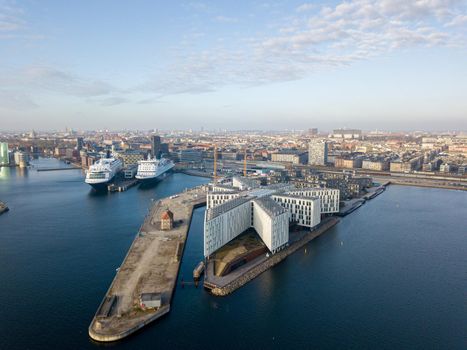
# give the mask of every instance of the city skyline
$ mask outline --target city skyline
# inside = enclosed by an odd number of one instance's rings
[[[465,1],[447,0],[408,2],[398,0],[358,1],[293,1],[237,3],[223,2],[159,2],[117,3],[106,1],[77,3],[0,1],[0,114],[3,130],[58,130],[67,125],[77,129],[199,129],[201,124],[207,129],[243,130],[248,129],[307,129],[311,127],[327,130],[345,126],[371,130],[467,130],[467,67],[465,63],[467,20]]]

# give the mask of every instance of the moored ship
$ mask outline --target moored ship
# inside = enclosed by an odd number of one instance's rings
[[[170,160],[164,158],[158,159],[155,158],[151,159],[146,160],[138,161],[138,168],[137,172],[136,177],[142,185],[150,184],[155,183],[161,180],[167,176],[174,166],[174,163]]]
[[[121,160],[116,158],[102,158],[91,166],[87,172],[85,182],[90,185],[96,190],[103,190],[107,189],[108,184],[111,183],[117,173],[123,168],[123,164]]]

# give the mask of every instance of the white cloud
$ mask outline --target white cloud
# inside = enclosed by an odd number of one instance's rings
[[[0,109],[9,110],[25,110],[32,109],[38,107],[38,106],[32,99],[29,95],[20,90],[8,89],[0,89]]]
[[[450,22],[446,23],[447,28],[448,27],[453,27],[451,26],[458,27],[467,26],[467,15],[462,15],[462,14],[455,16]]]
[[[122,90],[104,81],[80,77],[66,71],[46,66],[28,66],[28,67],[10,72],[0,71],[0,103],[4,108],[8,107],[14,109],[24,109],[38,107],[31,97],[49,93],[80,98],[86,98],[90,101],[95,102],[103,106],[109,106],[127,102],[126,98],[117,95],[122,94]]]
[[[340,3],[333,7],[304,4],[295,9],[295,13],[286,17],[282,25],[269,35],[246,38],[235,49],[232,41],[226,40],[226,47],[215,47],[204,51],[178,57],[171,67],[165,67],[155,74],[153,79],[140,88],[155,92],[160,95],[183,93],[201,93],[215,90],[223,86],[234,84],[245,86],[257,85],[303,78],[318,70],[347,65],[359,60],[366,60],[378,55],[403,48],[464,45],[465,38],[462,34],[446,27],[465,22],[464,2],[456,0],[354,0]]]
[[[8,1],[0,1],[0,32],[11,32],[19,30],[23,28],[25,24],[25,22],[22,17],[23,17],[23,10],[15,5],[15,4]]]
[[[214,17],[214,19],[216,22],[225,23],[236,23],[238,22],[238,18],[225,16],[221,15],[217,15],[219,16]]]
[[[309,11],[315,8],[317,6],[311,3],[304,3],[296,8],[296,11],[299,12],[304,12]]]

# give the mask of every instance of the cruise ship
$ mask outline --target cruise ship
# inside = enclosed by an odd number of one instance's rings
[[[138,162],[138,167],[136,177],[140,182],[143,185],[152,183],[156,183],[166,177],[170,170],[174,167],[174,163],[170,160],[164,158],[158,159],[154,158],[152,159],[148,158],[148,160],[143,160]]]
[[[102,158],[94,164],[90,166],[86,174],[85,182],[90,185],[97,190],[102,190],[106,189],[108,185],[114,178],[117,173],[123,168],[123,164],[121,160],[116,158],[108,157],[110,158]]]

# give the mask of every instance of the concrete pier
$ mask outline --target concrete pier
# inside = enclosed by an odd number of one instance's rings
[[[287,248],[271,256],[262,255],[225,276],[221,277],[215,276],[214,271],[214,262],[208,261],[205,272],[204,288],[209,289],[213,295],[220,296],[225,296],[233,292],[283,260],[288,256],[296,251],[311,241],[327,231],[340,221],[334,217],[329,217],[324,219],[316,229],[312,231],[303,232],[298,236],[296,240],[291,242]]]
[[[155,202],[135,238],[124,260],[101,303],[88,329],[89,335],[92,339],[102,342],[110,342],[124,338],[166,314],[170,311],[171,301],[176,285],[182,255],[190,225],[194,208],[205,205],[206,197],[206,187],[202,186]],[[156,309],[143,310],[140,306],[139,301],[141,293],[157,293],[161,295],[161,306]],[[169,230],[161,230],[160,220],[162,212],[169,208],[173,215],[173,228]]]

